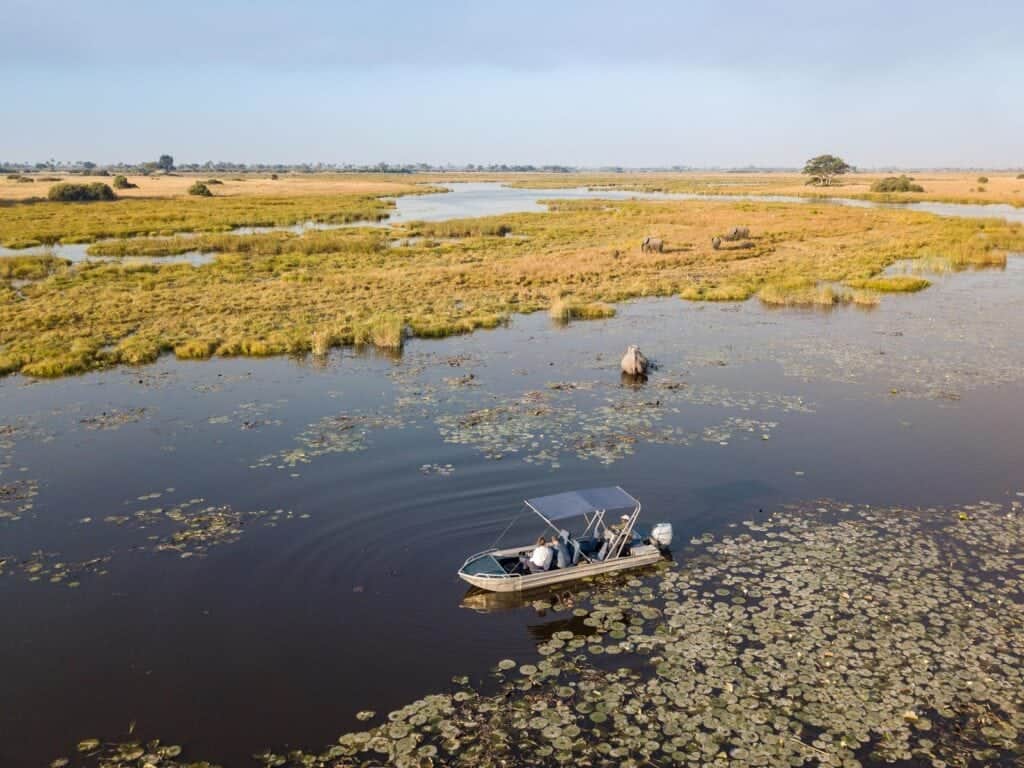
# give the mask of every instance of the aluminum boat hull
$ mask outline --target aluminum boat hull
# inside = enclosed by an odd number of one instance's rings
[[[630,554],[604,561],[582,562],[574,566],[532,574],[474,574],[465,572],[465,568],[477,559],[489,556],[497,558],[516,556],[524,552],[529,552],[529,548],[514,548],[503,550],[493,550],[475,555],[467,560],[458,574],[460,578],[477,588],[493,592],[520,592],[574,581],[603,574],[652,565],[662,559],[662,553],[656,546],[645,544],[632,546]]]

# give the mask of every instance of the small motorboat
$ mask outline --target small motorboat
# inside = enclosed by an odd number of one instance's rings
[[[553,555],[549,569],[537,570],[529,563],[536,545],[528,545],[502,549],[494,548],[469,556],[458,571],[459,577],[475,587],[492,592],[517,592],[564,583],[597,575],[650,565],[659,561],[672,541],[672,525],[659,522],[646,537],[637,532],[637,523],[641,509],[641,503],[619,486],[572,491],[526,500],[525,505],[554,531],[569,552],[570,562],[559,568]],[[574,519],[581,520],[582,530],[577,536],[555,525],[555,521]]]

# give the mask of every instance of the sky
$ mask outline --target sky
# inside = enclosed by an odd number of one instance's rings
[[[143,161],[168,152],[179,162],[474,163],[723,167],[800,165],[811,155],[834,152],[858,167],[1024,167],[1024,1],[870,0],[677,0],[670,2],[522,0],[391,0],[387,2],[223,0],[140,1],[0,0],[0,161]]]

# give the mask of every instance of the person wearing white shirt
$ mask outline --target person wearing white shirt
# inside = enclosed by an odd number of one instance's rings
[[[531,573],[537,573],[549,570],[554,554],[553,550],[547,544],[543,536],[537,539],[536,545],[527,564]]]

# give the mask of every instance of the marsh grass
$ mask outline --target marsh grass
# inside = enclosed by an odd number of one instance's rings
[[[385,349],[400,349],[403,345],[405,334],[405,327],[401,318],[391,313],[386,313],[355,323],[353,340],[356,345],[370,345]]]
[[[680,297],[686,300],[695,301],[745,301],[755,292],[755,288],[749,284],[723,283],[724,284],[701,285],[693,285],[685,286],[680,292]]]
[[[44,278],[62,268],[66,267],[70,262],[48,253],[44,254],[7,257],[0,258],[0,278],[36,280]]]
[[[503,221],[486,218],[473,218],[469,219],[457,219],[435,222],[414,221],[409,223],[405,226],[411,236],[438,238],[463,238],[484,236],[489,237],[503,237],[512,232],[511,225]]]
[[[394,206],[392,202],[365,195],[331,196],[306,195],[290,197],[240,197],[145,199],[123,198],[103,206],[72,206],[51,202],[19,203],[0,207],[0,243],[7,247],[32,247],[22,243],[91,242],[108,238],[124,238],[192,232],[224,232],[239,227],[284,227],[311,221],[326,224],[343,224],[361,220],[378,221],[386,219]]]
[[[925,278],[907,275],[898,275],[894,276],[882,276],[865,279],[847,281],[851,287],[878,293],[908,293],[921,291],[931,285],[930,281]]]
[[[185,264],[84,263],[60,269],[34,283],[23,300],[0,302],[0,340],[5,370],[35,375],[59,375],[124,363],[144,362],[172,349],[177,356],[306,354],[330,340],[331,345],[366,344],[400,349],[407,329],[419,337],[447,336],[500,325],[512,314],[551,309],[553,297],[567,297],[570,304],[601,307],[583,315],[605,315],[610,304],[632,298],[677,295],[697,300],[739,300],[758,292],[767,305],[828,306],[854,299],[837,284],[876,277],[895,262],[927,257],[974,265],[1004,260],[1006,250],[1024,250],[1024,229],[996,220],[945,219],[903,210],[717,201],[613,201],[603,210],[572,207],[548,213],[524,213],[477,220],[473,228],[481,233],[507,226],[524,237],[465,237],[430,248],[423,242],[388,248],[388,240],[409,235],[414,224],[392,233],[353,228],[301,233],[205,234],[198,237],[126,240],[117,245],[125,255],[181,249],[217,249],[219,258],[198,268]],[[104,206],[0,206],[0,229],[6,237],[44,236],[59,239],[94,235],[103,228],[175,229],[355,215],[363,210],[387,211],[380,201],[360,197],[323,199],[310,196],[298,198],[230,198],[121,201]],[[710,236],[731,226],[739,215],[759,236],[756,248],[744,251],[713,251]],[[670,252],[643,254],[633,245],[654,230],[679,247]],[[100,207],[112,213],[104,222],[93,214]],[[327,337],[314,344],[318,331]],[[27,209],[46,216],[26,216]]]
[[[615,307],[603,302],[580,302],[567,298],[558,298],[553,301],[548,311],[549,316],[557,322],[565,324],[573,320],[583,320],[604,319],[612,317],[616,314]]]
[[[863,307],[877,307],[880,303],[880,298],[877,293],[865,290],[854,290],[851,295],[851,302],[855,305]]]
[[[852,297],[850,293],[829,285],[822,285],[809,278],[795,277],[765,284],[757,294],[761,302],[767,305],[777,306],[810,307],[808,306],[830,307],[851,301]]]

